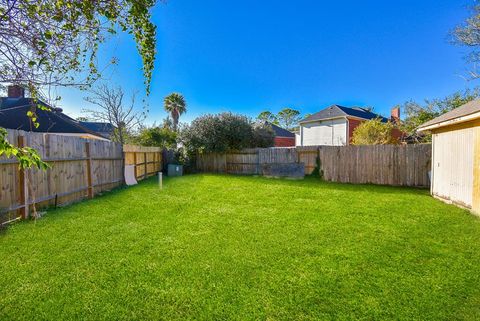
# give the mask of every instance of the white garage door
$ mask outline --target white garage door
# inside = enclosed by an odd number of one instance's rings
[[[474,149],[474,128],[467,128],[465,129],[442,133],[434,134],[433,138],[434,142],[433,157],[433,178],[432,193],[437,196],[450,200],[468,207],[472,206],[473,171]]]
[[[301,128],[302,142],[302,146],[314,146],[318,145],[337,146],[342,146],[346,145],[347,135],[346,137],[347,129],[347,123],[346,119],[342,118],[343,119],[337,119],[329,120],[318,122],[303,124]]]

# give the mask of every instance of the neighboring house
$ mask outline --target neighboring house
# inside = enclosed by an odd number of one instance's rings
[[[267,125],[271,126],[274,132],[275,137],[274,138],[274,147],[295,147],[295,134],[287,130],[269,122],[266,122]]]
[[[345,146],[350,144],[352,139],[354,130],[358,126],[364,121],[379,118],[385,123],[390,120],[372,112],[364,108],[358,107],[349,108],[337,105],[332,105],[306,118],[299,122],[300,127],[299,138],[297,142],[297,146],[314,146],[318,145],[337,146]],[[391,121],[400,122],[400,109],[395,107],[392,111]],[[396,137],[400,139],[401,133],[398,129],[392,134]]]
[[[99,134],[105,138],[110,139],[112,138],[115,128],[116,127],[109,123],[97,122],[95,122],[79,121],[79,124],[84,127],[90,130]]]
[[[39,108],[35,108],[36,117],[36,121],[39,125],[37,129],[27,113],[32,110],[33,105],[38,105],[49,106],[43,102],[38,100],[36,102],[31,98],[24,97],[24,89],[19,86],[8,86],[8,97],[0,97],[0,127],[12,129],[36,132],[40,132],[70,136],[76,136],[84,138],[104,140],[108,140],[100,134],[83,126],[77,121],[64,114],[60,108],[55,108],[49,107],[48,111]]]
[[[301,144],[300,127],[298,127],[294,130],[295,140],[295,146],[302,146],[299,144]]]
[[[418,131],[422,133],[428,131],[432,133],[432,158],[431,191],[433,196],[445,201],[457,204],[472,210],[475,214],[480,215],[480,99],[468,103],[428,122],[419,127]]]

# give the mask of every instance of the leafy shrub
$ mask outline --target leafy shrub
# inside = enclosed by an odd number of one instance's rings
[[[266,148],[275,146],[274,145],[274,139],[275,135],[273,130],[271,126],[267,124],[263,123],[256,123],[253,127],[253,140],[251,143],[251,147]]]
[[[322,180],[324,176],[324,172],[322,168],[321,167],[321,160],[319,156],[317,154],[316,160],[315,167],[311,174],[308,176],[320,178]]]
[[[362,122],[359,126],[355,128],[353,135],[352,142],[353,145],[373,145],[394,144],[398,144],[398,139],[394,137],[393,132],[396,126],[391,122],[383,122],[379,117],[374,119]]]
[[[254,125],[248,117],[231,113],[221,113],[214,115],[210,114],[202,116],[194,120],[191,124],[181,129],[180,138],[181,143],[188,153],[193,154],[197,152],[225,152],[241,150],[245,148],[262,147],[271,147],[273,144],[273,129],[260,125]]]
[[[162,127],[157,127],[156,126],[140,130],[139,134],[134,139],[135,143],[144,146],[160,147],[164,148],[171,149],[176,147],[177,134],[172,130],[168,128]]]

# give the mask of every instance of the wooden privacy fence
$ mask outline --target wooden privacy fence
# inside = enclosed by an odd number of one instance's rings
[[[418,145],[384,145],[362,146],[346,146],[342,147],[334,146],[302,147],[297,147],[298,161],[305,164],[305,173],[310,174],[315,169],[318,157],[320,164],[320,168],[323,172],[323,178],[328,181],[346,183],[363,184],[368,183],[380,185],[430,187],[429,173],[431,169],[431,144],[420,144]]]
[[[103,191],[122,185],[124,181],[124,153],[121,145],[113,142],[98,140],[89,140],[73,136],[64,136],[52,134],[27,132],[14,130],[8,130],[8,141],[18,146],[29,146],[36,149],[44,161],[52,166],[46,171],[40,171],[35,169],[19,170],[17,159],[0,157],[0,224],[14,220],[27,217],[34,203],[38,208],[45,206],[68,204],[86,198],[91,198]],[[141,147],[136,149],[135,155],[139,180],[151,175],[161,161],[161,151],[148,148]],[[132,146],[127,147],[126,157],[130,157]]]
[[[297,155],[295,149],[285,148],[257,148],[255,149],[243,149],[245,150],[226,153],[209,153],[197,155],[197,169],[203,172],[218,173],[224,173],[246,175],[261,175],[261,164],[267,164],[280,163],[278,164],[292,163],[297,161]]]
[[[139,181],[156,174],[162,169],[162,149],[158,147],[146,147],[140,146],[126,145],[122,148],[125,154],[125,165],[135,165],[135,176],[138,182]]]
[[[248,149],[240,152],[233,152],[225,154],[218,153],[198,154],[197,159],[197,170],[204,172],[255,175],[261,175],[262,164],[277,164],[300,163],[305,165],[305,174],[311,174],[317,165],[317,158],[325,180],[337,182],[358,184],[369,183],[382,185],[426,187],[430,185],[429,178],[429,173],[431,165],[431,145],[427,144],[420,145],[387,145],[365,146],[319,146],[287,148]]]

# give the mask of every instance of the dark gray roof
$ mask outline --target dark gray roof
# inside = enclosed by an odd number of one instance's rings
[[[31,106],[34,102],[35,101],[31,98],[27,98],[21,97],[17,98],[5,97],[0,97],[0,110],[5,109],[16,107],[25,106]],[[42,105],[48,105],[41,100],[37,100],[37,104],[38,103]]]
[[[480,112],[480,100],[474,100],[453,110],[442,115],[421,125],[419,129],[451,120],[461,117],[467,116],[475,113]]]
[[[82,126],[76,121],[61,112],[61,110],[49,107],[51,109],[45,110],[35,107],[35,112],[39,126],[38,128],[35,127],[27,113],[32,110],[33,104],[33,100],[30,98],[21,98],[12,100],[12,98],[4,99],[3,97],[0,101],[2,102],[2,107],[0,109],[0,127],[12,129],[36,132],[64,133],[85,134],[89,134],[102,137],[100,134]],[[3,104],[7,100],[9,108],[4,104]],[[40,103],[43,105],[48,106],[44,103]]]
[[[79,121],[80,125],[86,128],[99,133],[111,135],[113,132],[115,128],[112,124],[108,123],[100,122],[89,122]]]
[[[360,107],[355,107],[351,108],[337,105],[332,105],[300,121],[300,123],[305,122],[314,121],[333,118],[349,116],[356,117],[368,120],[376,118],[380,118],[383,122],[387,122],[388,119],[379,115],[369,111]]]
[[[271,126],[274,132],[276,137],[286,137],[295,138],[295,134],[287,130],[269,122],[264,122],[268,125]]]

